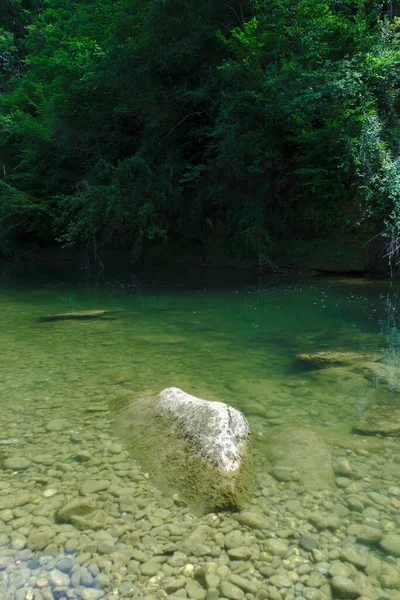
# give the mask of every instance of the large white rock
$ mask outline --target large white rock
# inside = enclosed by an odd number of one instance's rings
[[[253,477],[250,429],[245,416],[240,412],[224,403],[210,401],[194,397],[175,387],[164,389],[156,398],[143,397],[132,400],[119,408],[119,416],[116,420],[118,432],[124,439],[126,445],[136,459],[149,473],[154,481],[170,493],[177,491],[191,503],[207,510],[218,508],[240,506],[245,502]]]
[[[247,448],[250,438],[250,431],[248,423],[244,415],[239,411],[223,403],[200,399],[184,392],[180,388],[172,387],[162,391],[156,399],[154,406],[155,412],[169,419],[195,455],[209,463],[210,465],[228,473],[235,472],[242,464],[244,452]]]

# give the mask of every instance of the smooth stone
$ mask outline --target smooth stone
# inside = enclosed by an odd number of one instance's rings
[[[332,579],[331,584],[334,590],[338,593],[344,598],[357,598],[361,595],[361,591],[359,588],[350,578],[341,576],[334,576]]]
[[[194,580],[190,579],[189,579],[186,585],[186,590],[189,598],[193,599],[194,600],[204,600],[206,597],[206,592],[198,582]]]
[[[334,515],[327,515],[325,516],[319,513],[314,513],[309,516],[309,520],[316,528],[320,530],[329,529],[334,531],[338,529],[341,524],[341,520],[338,516]]]
[[[240,588],[233,584],[227,581],[223,581],[220,586],[220,590],[223,596],[230,600],[242,600],[244,597],[244,592]]]
[[[246,560],[250,558],[251,554],[251,549],[248,547],[245,546],[241,547],[236,547],[228,550],[227,553],[229,557],[230,558],[234,560]]]
[[[229,581],[247,593],[256,594],[258,589],[256,584],[247,579],[235,574],[231,574],[229,577]]]
[[[379,404],[371,407],[367,410],[362,418],[356,425],[356,431],[361,433],[374,434],[378,434],[390,436],[400,436],[400,406],[389,404],[387,405]],[[397,385],[400,384],[399,380],[397,378]]]
[[[62,558],[57,564],[57,568],[62,572],[67,573],[71,570],[74,565],[74,561],[70,558]]]
[[[319,547],[319,542],[310,536],[306,535],[302,535],[300,538],[300,544],[302,548],[308,551],[310,551]]]
[[[360,530],[357,532],[356,536],[358,541],[363,543],[370,544],[374,544],[379,542],[383,538],[383,534],[381,530],[373,527],[367,526],[362,526]]]
[[[396,556],[400,556],[400,535],[393,534],[389,534],[380,541],[380,545],[383,550],[389,554]]]
[[[281,575],[276,575],[271,577],[270,578],[270,583],[275,586],[279,588],[290,588],[295,584],[288,577]]]
[[[110,480],[85,480],[81,486],[80,490],[80,494],[84,496],[106,490],[110,485]]]
[[[288,547],[287,543],[281,540],[275,539],[268,539],[270,540],[266,540],[265,547],[266,545],[266,550],[275,556],[282,558],[286,556],[288,551]]]
[[[17,492],[0,498],[0,510],[7,509],[12,509],[23,506],[31,502],[32,496],[24,492]]]
[[[332,467],[332,459],[330,450],[328,446],[319,434],[308,428],[295,425],[284,425],[272,428],[268,435],[266,448],[268,458],[274,468],[279,467],[285,467],[295,469],[299,474],[299,481],[307,488],[312,490],[335,489],[335,477]]]
[[[48,578],[50,582],[53,586],[58,587],[69,586],[70,584],[70,577],[65,573],[64,573],[57,569],[52,569],[48,574]]]
[[[301,362],[308,364],[315,368],[321,368],[333,366],[353,366],[359,363],[363,363],[371,361],[376,361],[381,359],[383,355],[377,354],[370,354],[358,352],[344,352],[331,350],[333,351],[320,351],[312,353],[302,353],[297,355],[296,359]]]
[[[165,585],[165,591],[169,594],[174,592],[186,586],[186,579],[184,578],[179,578],[173,580],[169,582]]]
[[[71,428],[71,427],[70,423],[65,419],[62,418],[58,419],[54,419],[50,421],[46,424],[45,429],[50,432],[61,432]]]
[[[40,529],[36,530],[32,530],[28,537],[27,544],[28,548],[35,550],[41,550],[50,544],[54,537],[54,532],[50,529],[45,529],[41,530]]]
[[[338,476],[347,476],[351,474],[352,470],[349,460],[345,457],[338,457],[333,463],[333,467],[334,473]]]
[[[104,596],[105,595],[104,591],[93,588],[81,588],[80,594],[81,596],[81,600],[98,600]]]
[[[243,546],[246,544],[245,538],[243,534],[238,530],[234,530],[225,535],[224,542],[225,547],[227,550]]]
[[[206,525],[200,525],[185,539],[182,542],[182,548],[184,552],[188,555],[193,554],[194,549],[200,544],[204,544],[207,540],[211,533],[211,528]]]
[[[25,457],[16,457],[12,458],[8,458],[3,461],[4,466],[6,469],[17,470],[24,470],[30,467],[32,463]]]
[[[140,568],[143,575],[150,576],[154,576],[159,572],[160,568],[160,564],[153,562],[147,562],[142,564]]]
[[[367,564],[367,558],[359,552],[354,548],[350,547],[346,547],[341,550],[340,555],[342,559],[352,564],[358,568],[365,568]]]
[[[94,499],[86,498],[78,498],[66,504],[57,511],[56,516],[56,521],[62,523],[69,523],[75,517],[81,517],[89,514],[94,511],[97,507],[97,503]]]
[[[257,513],[248,511],[238,513],[235,517],[236,519],[241,525],[243,525],[253,529],[263,529],[268,527],[268,523],[264,517],[264,516]]]

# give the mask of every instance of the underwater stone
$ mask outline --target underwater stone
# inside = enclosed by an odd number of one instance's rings
[[[12,458],[12,457],[4,460],[4,466],[6,469],[17,470],[23,470],[29,468],[31,465],[31,461],[25,457],[16,457]]]
[[[335,481],[330,450],[320,435],[310,429],[293,425],[273,427],[268,435],[267,446],[268,457],[274,468],[279,467],[284,467],[295,470],[301,483],[308,489],[317,490],[335,488]]]
[[[111,311],[107,310],[93,310],[91,311],[81,311],[65,313],[61,313],[57,314],[44,316],[39,318],[39,322],[47,322],[65,320],[83,320],[101,318],[108,314]]]
[[[400,405],[390,404],[380,405],[379,404],[373,406],[367,410],[362,418],[355,427],[355,431],[365,434],[380,434],[390,436],[400,436]]]
[[[358,363],[367,362],[371,362],[381,360],[382,356],[378,354],[374,355],[370,354],[354,352],[328,351],[321,351],[319,352],[297,354],[296,359],[301,362],[309,365],[315,368],[322,368],[332,366],[352,366]]]
[[[384,551],[395,556],[400,556],[400,535],[393,534],[389,534],[380,541],[380,545]]]
[[[119,416],[116,420],[117,431],[125,440],[128,448],[141,465],[161,487],[167,488],[169,493],[179,491],[191,504],[195,504],[208,511],[218,508],[242,506],[246,500],[253,480],[253,470],[250,433],[248,422],[242,413],[224,403],[205,400],[190,395],[176,387],[164,389],[155,399],[150,397],[133,400],[123,406],[117,405]]]

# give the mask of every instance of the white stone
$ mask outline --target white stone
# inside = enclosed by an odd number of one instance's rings
[[[180,433],[190,447],[196,449],[194,453],[218,469],[228,472],[236,471],[241,465],[244,447],[249,443],[250,433],[248,422],[242,413],[224,403],[218,402],[213,402],[197,398],[184,392],[180,388],[171,387],[162,391],[156,399],[154,407],[155,411],[172,419]]]

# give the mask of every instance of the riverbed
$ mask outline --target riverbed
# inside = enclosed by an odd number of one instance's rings
[[[375,404],[398,407],[397,371],[400,358],[399,289],[388,281],[336,278],[291,279],[282,277],[256,279],[233,272],[229,276],[192,271],[189,275],[136,272],[85,278],[81,272],[20,270],[4,272],[0,284],[0,394],[1,398],[0,465],[0,598],[22,600],[126,598],[162,598],[308,600],[356,598],[364,600],[400,600],[400,438],[395,435],[363,435],[356,425]],[[247,504],[240,509],[205,513],[176,493],[169,493],[155,482],[151,468],[144,469],[115,427],[112,407],[130,396],[153,395],[172,385],[198,397],[225,402],[244,412],[251,427],[254,448],[255,482]],[[288,426],[314,433],[331,452],[334,483],[315,489],[271,466],[269,440],[276,428]],[[368,354],[393,373],[393,379],[368,376],[361,370],[332,366],[317,369],[297,359],[301,353],[333,352]],[[93,318],[45,320],[47,316],[86,311],[107,311]]]

